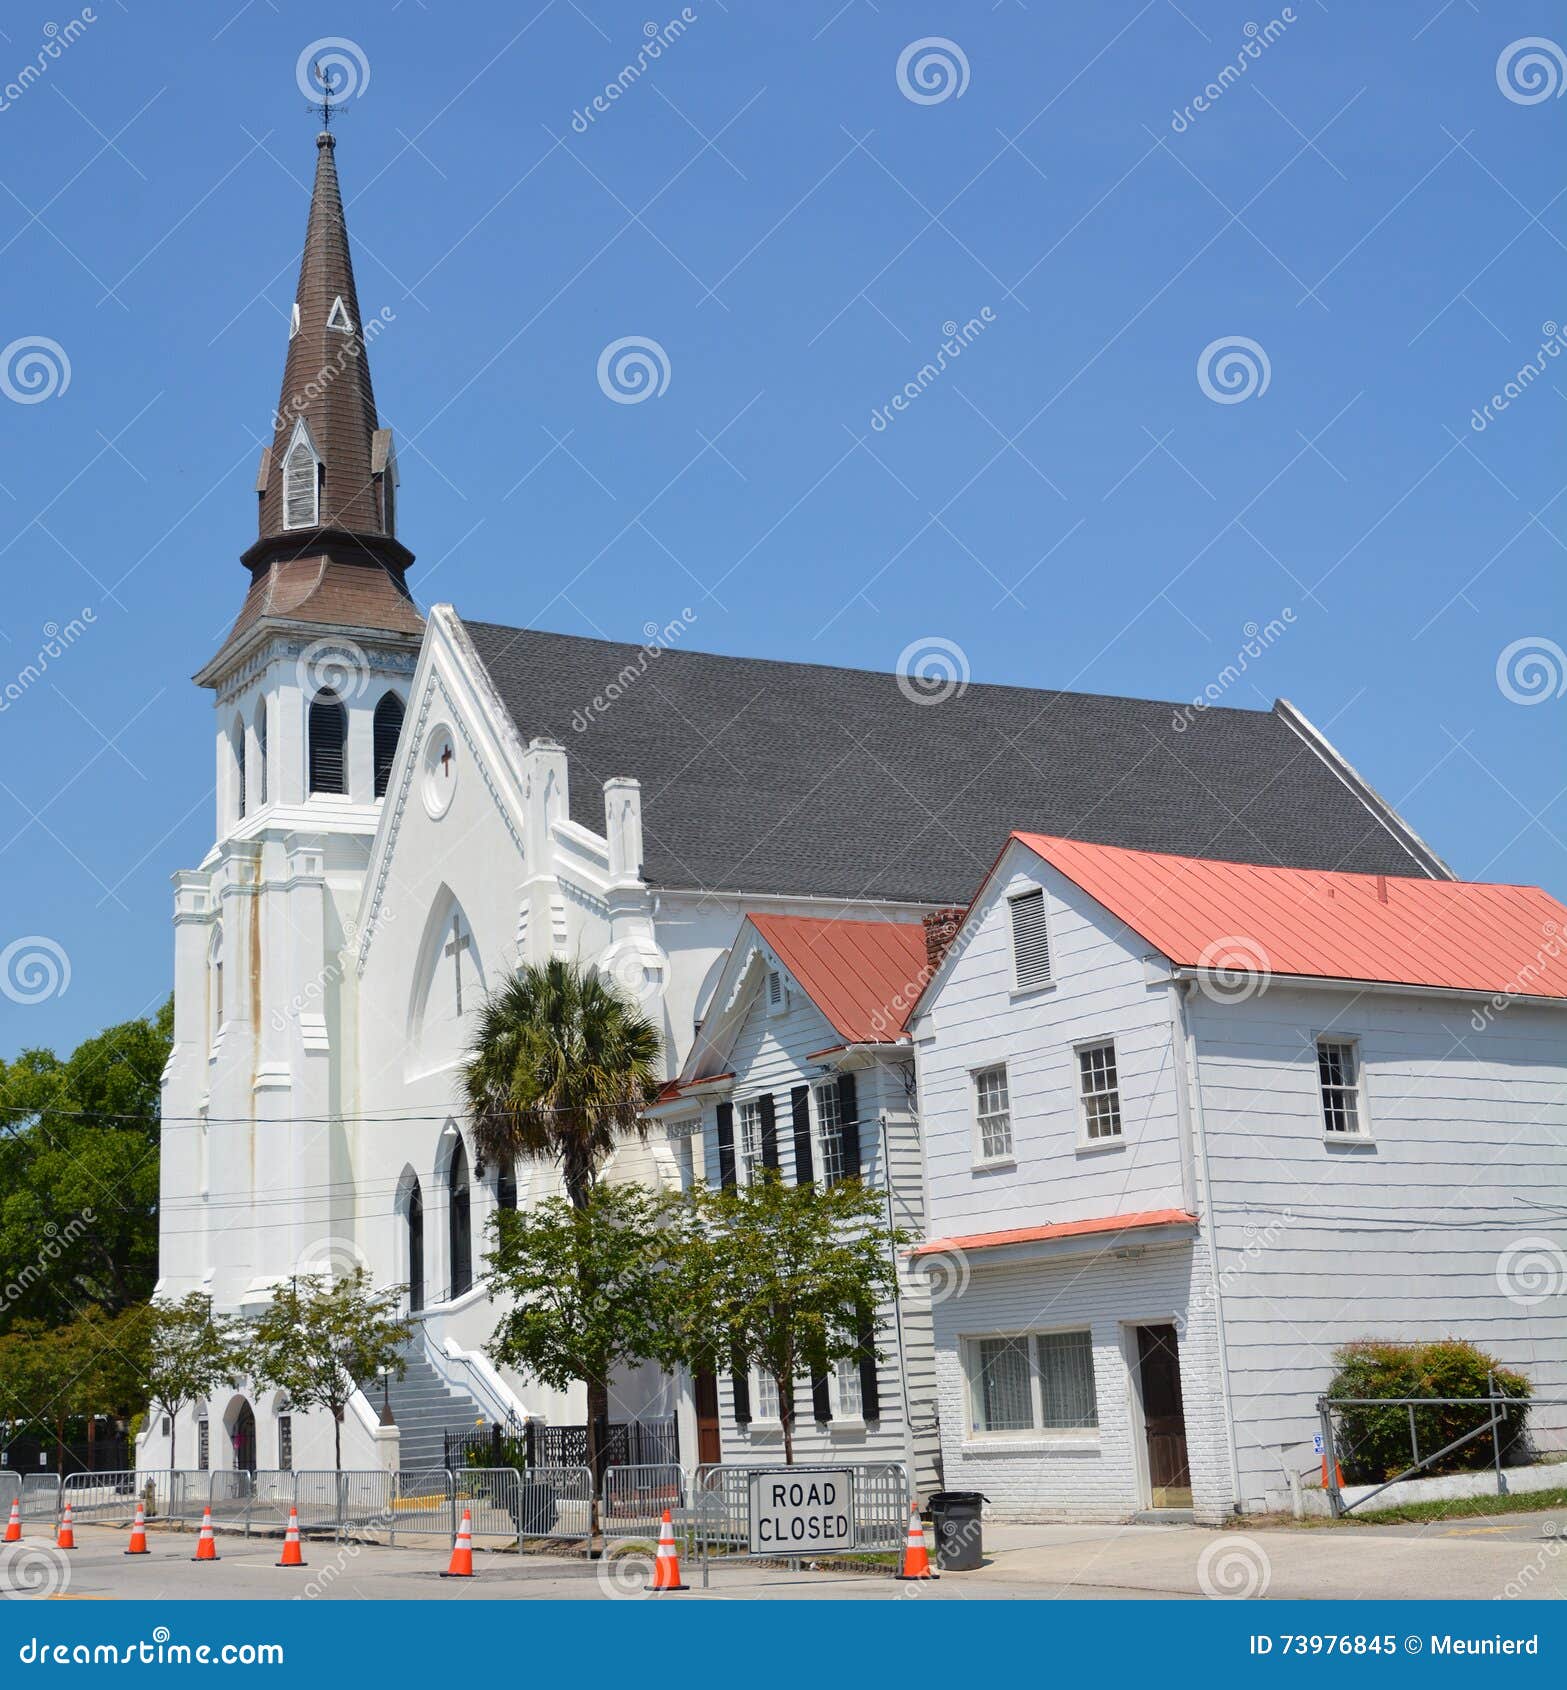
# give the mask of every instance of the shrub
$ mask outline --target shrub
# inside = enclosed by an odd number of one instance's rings
[[[1488,1375],[1498,1395],[1517,1400],[1518,1406],[1504,1409],[1498,1429],[1504,1461],[1523,1438],[1531,1385],[1523,1375],[1507,1369],[1472,1343],[1454,1338],[1409,1344],[1368,1338],[1345,1345],[1335,1353],[1336,1372],[1327,1394],[1334,1398],[1486,1397]],[[1409,1408],[1401,1405],[1385,1409],[1354,1407],[1339,1410],[1334,1440],[1347,1483],[1379,1483],[1412,1466]],[[1490,1408],[1478,1403],[1416,1408],[1414,1418],[1421,1456],[1427,1456],[1486,1422]],[[1483,1433],[1424,1471],[1422,1476],[1486,1468],[1494,1461],[1491,1436]]]

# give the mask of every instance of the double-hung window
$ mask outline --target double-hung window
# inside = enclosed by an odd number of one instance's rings
[[[1328,1135],[1357,1136],[1364,1132],[1360,1094],[1360,1070],[1357,1046],[1352,1039],[1319,1038],[1316,1045],[1319,1083],[1325,1130]]]
[[[982,1163],[1009,1159],[1013,1152],[1013,1145],[1007,1072],[1004,1064],[977,1071],[973,1076],[976,1135],[976,1159]]]
[[[1082,1137],[1090,1143],[1119,1138],[1123,1134],[1115,1048],[1112,1040],[1078,1048],[1077,1052],[1082,1120]]]
[[[758,1369],[754,1375],[754,1393],[755,1417],[761,1421],[776,1422],[781,1419],[780,1397],[776,1380],[764,1370]]]
[[[997,1436],[1096,1431],[1099,1425],[1091,1337],[1087,1330],[972,1338],[965,1342],[969,1389],[969,1427],[971,1435]]]
[[[859,1363],[854,1358],[841,1358],[834,1363],[832,1378],[833,1382],[834,1414],[839,1421],[860,1419],[864,1412]]]
[[[836,1080],[830,1080],[812,1087],[811,1102],[816,1130],[817,1174],[823,1185],[830,1186],[840,1182],[844,1176],[844,1156],[843,1127],[839,1091]]]
[[[739,1102],[736,1106],[740,1155],[747,1184],[755,1178],[762,1166],[761,1101],[752,1099]]]

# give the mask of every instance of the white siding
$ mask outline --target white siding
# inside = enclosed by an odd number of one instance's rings
[[[1506,1295],[1507,1252],[1534,1238],[1559,1251],[1567,1247],[1567,1016],[1515,1003],[1477,1031],[1471,1004],[1416,995],[1291,988],[1276,981],[1258,998],[1220,1006],[1195,993],[1190,1012],[1198,1055],[1243,1495],[1249,1509],[1282,1500],[1283,1466],[1310,1467],[1315,1398],[1328,1386],[1336,1346],[1359,1337],[1469,1339],[1531,1378],[1537,1396],[1567,1398],[1567,1299],[1560,1294],[1530,1302]],[[1368,1142],[1325,1143],[1317,1083],[1314,1040],[1319,1032],[1358,1039]],[[1537,1442],[1545,1447],[1567,1444],[1567,1411],[1542,1407],[1531,1416]]]

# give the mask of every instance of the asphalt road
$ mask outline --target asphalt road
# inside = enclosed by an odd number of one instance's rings
[[[799,1599],[829,1600],[1200,1599],[1206,1596],[1307,1599],[1380,1598],[1567,1598],[1567,1522],[1515,1515],[1418,1526],[1213,1531],[1194,1526],[986,1526],[986,1565],[927,1585],[899,1583],[884,1575],[783,1570],[747,1564],[715,1567],[706,1593],[695,1565],[684,1566],[690,1593],[660,1600]],[[219,1561],[195,1565],[193,1535],[152,1532],[147,1558],[125,1558],[123,1531],[83,1525],[75,1552],[58,1552],[40,1534],[0,1552],[0,1587],[61,1599],[274,1599],[641,1600],[650,1567],[645,1559],[589,1564],[564,1558],[479,1552],[472,1580],[443,1580],[448,1549],[307,1542],[305,1569],[279,1569],[277,1540],[219,1537]]]

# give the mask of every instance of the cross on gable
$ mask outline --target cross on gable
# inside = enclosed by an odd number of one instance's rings
[[[462,953],[471,949],[471,935],[464,931],[460,917],[454,914],[452,922],[452,935],[443,948],[443,955],[452,956],[454,964],[455,1010],[458,1017],[463,1013],[462,994]]]
[[[454,758],[453,749],[448,742],[444,747],[439,759],[442,766],[445,777],[449,779],[451,770],[450,766]]]

